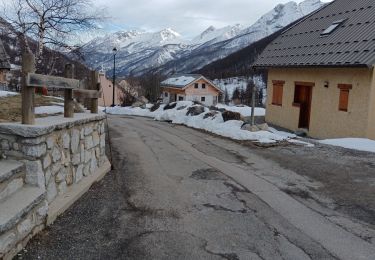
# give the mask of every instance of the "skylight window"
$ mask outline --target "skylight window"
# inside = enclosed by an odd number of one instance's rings
[[[334,22],[326,29],[321,33],[321,36],[325,36],[329,35],[339,27],[345,20],[346,19],[341,19],[343,20],[339,20]]]

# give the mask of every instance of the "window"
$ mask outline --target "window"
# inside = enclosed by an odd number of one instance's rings
[[[179,99],[178,97],[179,101],[183,101],[184,99],[184,97],[183,96],[179,96]]]
[[[201,97],[201,102],[205,102],[206,101],[205,97]]]
[[[349,103],[349,93],[352,88],[352,85],[346,84],[339,84],[338,87],[340,89],[339,102],[339,111],[347,112],[348,111]]]
[[[165,92],[165,95],[164,93],[165,97],[168,97],[168,92]]]
[[[339,20],[334,22],[326,29],[321,33],[321,36],[326,36],[330,34],[340,26],[345,20],[346,19],[341,19],[343,20]]]
[[[284,81],[273,81],[273,90],[272,103],[273,105],[282,106],[283,94],[283,87],[285,83]]]
[[[206,88],[206,84],[203,83],[202,85],[202,89],[205,89]]]
[[[195,83],[195,89],[198,89],[199,85],[198,83]]]

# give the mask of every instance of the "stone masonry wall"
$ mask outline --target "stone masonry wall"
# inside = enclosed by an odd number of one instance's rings
[[[48,209],[48,202],[42,198],[36,201],[34,206],[22,219],[14,228],[0,235],[0,259],[10,259],[24,248],[30,239],[40,231],[45,228],[45,220],[47,215]],[[7,252],[6,255],[2,255],[3,252]],[[43,199],[42,201],[39,200]]]
[[[0,134],[1,153],[8,158],[22,160],[26,166],[26,183],[46,188],[47,194],[47,199],[49,203],[53,201],[57,195],[61,195],[65,193],[67,187],[82,180],[85,177],[95,172],[106,161],[105,148],[105,128],[104,121],[103,120],[75,126],[68,129],[64,129],[52,132],[52,133],[34,138],[28,138],[12,135]]]
[[[99,115],[91,116],[87,114],[76,120],[72,119],[64,121],[63,118],[55,124],[49,123],[39,128],[30,127],[13,124],[6,125],[0,124],[0,158],[13,159],[23,162],[25,166],[25,184],[34,187],[40,187],[41,195],[28,212],[24,212],[23,216],[13,228],[0,235],[0,252],[14,252],[10,255],[17,253],[28,240],[45,226],[49,205],[75,185],[98,170],[108,162],[105,152],[105,115]]]
[[[74,126],[69,129],[58,130],[46,135],[34,138],[26,138],[13,135],[0,134],[1,151],[6,158],[18,159],[24,161],[26,168],[26,183],[46,188],[47,194],[47,199],[49,203],[53,201],[57,195],[61,195],[65,193],[67,187],[82,180],[85,177],[95,172],[106,161],[105,148],[105,128],[104,121],[91,122],[87,124]]]

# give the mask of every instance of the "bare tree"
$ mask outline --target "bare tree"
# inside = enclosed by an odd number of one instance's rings
[[[227,88],[225,88],[224,97],[224,102],[227,106],[230,102],[230,98]]]
[[[123,106],[131,106],[137,99],[141,93],[141,86],[139,85],[139,81],[133,77],[131,77],[126,80],[121,80],[118,84],[119,88],[121,92],[120,99],[122,107]]]
[[[93,10],[91,0],[7,0],[4,6],[4,15],[18,33],[25,51],[31,52],[30,46],[28,41],[28,37],[35,39],[37,42],[37,48],[35,51],[37,66],[42,62],[45,48],[53,46],[54,48],[71,49],[75,47],[69,44],[69,38],[75,32],[95,28],[98,21],[102,19],[98,12]]]

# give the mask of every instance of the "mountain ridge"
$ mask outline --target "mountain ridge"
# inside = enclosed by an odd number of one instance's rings
[[[138,75],[146,74],[151,72],[165,75],[175,73],[186,73],[197,70],[217,60],[224,58],[233,53],[257,41],[266,37],[290,24],[324,5],[320,0],[306,0],[298,4],[292,1],[285,4],[279,4],[273,9],[262,16],[252,26],[246,27],[239,24],[231,25],[221,28],[209,27],[198,36],[189,41],[184,39],[179,33],[170,28],[153,33],[136,30],[122,32],[118,32],[97,38],[83,46],[81,50],[86,60],[86,64],[96,69],[104,67],[110,74],[112,69],[113,57],[112,50],[114,46],[118,49],[117,56],[117,72],[119,76]]]

